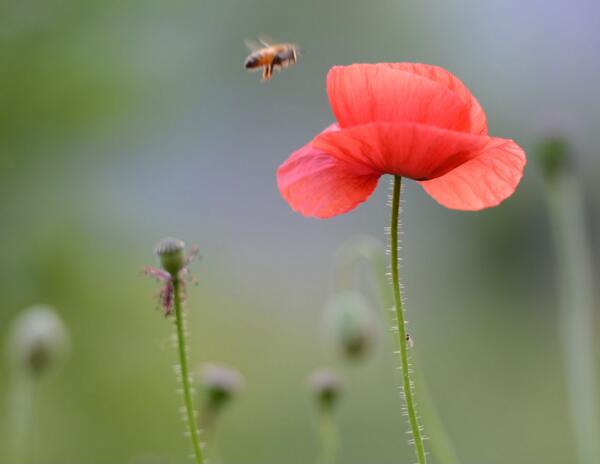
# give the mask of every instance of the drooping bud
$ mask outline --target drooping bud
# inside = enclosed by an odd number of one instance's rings
[[[367,263],[375,274],[374,277],[377,282],[380,270],[384,270],[386,265],[385,246],[378,237],[366,235],[360,235],[350,239],[340,246],[335,255],[334,273],[335,281],[338,290],[354,288],[357,272],[362,262]],[[387,290],[388,283],[384,278],[383,284]]]
[[[329,369],[323,369],[314,372],[309,376],[308,381],[309,386],[313,392],[317,401],[319,408],[324,409],[332,409],[336,404],[342,392],[343,385],[339,377]]]
[[[155,247],[155,254],[159,257],[161,264],[165,271],[174,276],[185,266],[186,261],[184,254],[185,243],[179,239],[171,237],[167,237],[160,240]]]
[[[9,351],[14,367],[23,373],[31,376],[40,377],[59,365],[61,361],[65,358],[69,343],[68,331],[62,320],[55,310],[47,306],[37,305],[22,312],[14,321],[11,328],[9,338]]]
[[[355,291],[345,291],[337,294],[327,304],[325,312],[325,321],[327,333],[332,335],[337,349],[346,357],[353,360],[364,358],[373,348],[377,339],[378,329],[374,313],[366,299],[359,293]]]
[[[213,363],[209,363],[202,366],[201,371],[201,382],[204,388],[206,394],[208,406],[212,409],[217,410],[221,408],[233,398],[243,388],[244,380],[241,374],[236,370],[221,364]]]

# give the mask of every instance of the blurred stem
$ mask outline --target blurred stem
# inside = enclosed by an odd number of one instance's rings
[[[408,359],[408,344],[407,340],[403,307],[399,279],[399,272],[398,251],[399,247],[398,236],[400,202],[401,184],[401,176],[394,175],[390,232],[390,248],[392,281],[396,314],[398,322],[398,337],[399,341],[403,390],[406,407],[413,438],[413,443],[418,461],[422,464],[426,463],[424,447],[417,416],[412,383],[410,377]]]
[[[587,235],[585,231],[585,217],[583,201],[578,182],[574,174],[568,171],[562,171],[546,181],[549,210],[558,265],[558,324],[562,347],[571,417],[579,461],[590,463],[600,462],[600,429],[598,421],[598,388],[594,350],[593,299],[594,285],[592,279],[591,255]]]
[[[36,389],[36,380],[30,376],[18,373],[13,386],[12,401],[13,416],[12,437],[13,461],[16,463],[25,463],[34,461],[34,424]]]
[[[416,390],[419,396],[420,413],[427,424],[428,433],[432,435],[433,439],[428,440],[428,445],[438,462],[448,464],[459,462],[452,442],[448,435],[433,401],[421,370],[413,370],[413,374],[417,386]],[[413,358],[418,358],[414,354]]]
[[[222,463],[216,432],[216,423],[218,415],[219,414],[216,408],[212,406],[210,401],[205,401],[198,419],[198,424],[202,431],[205,445],[204,451],[208,463]]]
[[[184,317],[181,304],[181,284],[180,279],[176,276],[172,277],[174,297],[174,306],[179,358],[182,387],[189,432],[194,452],[196,463],[203,463],[202,453],[196,421],[193,406],[190,377],[188,365],[187,352],[187,346],[185,336],[186,331]]]
[[[319,427],[320,449],[318,463],[336,463],[338,454],[339,444],[338,434],[333,416],[333,412],[331,406],[321,406],[319,410]]]

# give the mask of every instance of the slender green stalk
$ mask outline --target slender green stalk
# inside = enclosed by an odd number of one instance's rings
[[[600,435],[598,395],[599,387],[596,374],[597,364],[594,346],[594,316],[593,301],[594,285],[592,275],[591,254],[585,227],[585,213],[579,185],[575,175],[567,170],[546,181],[554,241],[558,263],[558,296],[559,300],[558,319],[559,334],[561,339],[568,395],[577,453],[581,462],[596,463],[600,461]]]
[[[367,236],[357,238],[343,245],[336,257],[336,263],[335,274],[337,291],[347,290],[352,287],[352,278],[362,259],[369,263],[369,268],[373,276],[380,308],[387,310],[393,308],[393,294],[389,286],[389,280],[386,274],[386,267],[385,246],[375,237]],[[451,440],[432,399],[424,376],[421,370],[413,368],[412,372],[415,379],[416,391],[419,398],[419,412],[427,426],[431,438],[428,442],[428,448],[439,463],[459,463],[458,458]],[[412,348],[412,358],[418,360],[417,351]],[[386,321],[391,318],[388,311],[385,312]]]
[[[189,432],[194,452],[196,463],[203,463],[202,453],[198,430],[196,424],[196,420],[193,406],[192,393],[190,383],[190,377],[187,356],[187,347],[185,337],[185,324],[181,301],[181,284],[178,276],[173,276],[174,308],[179,357],[181,381]]]
[[[319,410],[319,432],[320,442],[319,463],[336,463],[339,449],[339,441],[334,419],[332,409],[327,407],[321,407]]]
[[[394,176],[392,203],[390,235],[391,271],[395,306],[398,323],[398,333],[401,364],[402,384],[406,408],[413,438],[413,443],[418,460],[420,464],[426,463],[425,452],[420,428],[417,416],[413,390],[413,385],[410,378],[408,358],[408,345],[399,279],[399,271],[398,250],[399,246],[398,239],[399,213],[400,208],[401,176]]]

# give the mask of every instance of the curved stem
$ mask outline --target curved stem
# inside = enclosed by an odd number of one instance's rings
[[[338,436],[334,421],[332,412],[330,408],[322,407],[319,413],[319,424],[320,446],[319,463],[326,464],[336,463],[338,450]]]
[[[196,463],[203,463],[201,446],[194,412],[187,356],[187,347],[185,339],[185,325],[181,303],[181,284],[178,277],[173,277],[174,306],[180,368],[181,381],[189,432],[194,452]]]
[[[416,412],[413,389],[410,377],[408,359],[408,345],[399,280],[398,245],[398,225],[400,205],[401,176],[394,176],[391,219],[390,236],[391,270],[395,306],[398,323],[398,332],[401,364],[402,382],[404,397],[406,404],[406,408],[412,433],[414,446],[418,461],[422,464],[426,463],[423,441]]]

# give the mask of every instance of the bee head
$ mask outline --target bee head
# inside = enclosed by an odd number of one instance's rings
[[[254,55],[250,55],[245,61],[244,65],[246,69],[248,69],[256,67],[258,65],[259,59],[258,57]]]

